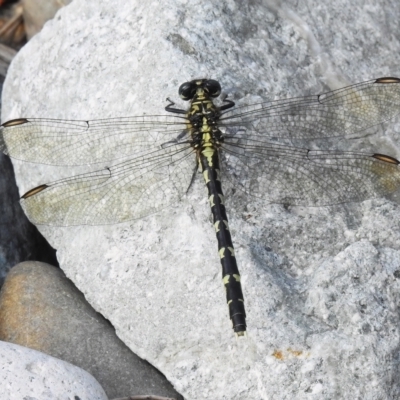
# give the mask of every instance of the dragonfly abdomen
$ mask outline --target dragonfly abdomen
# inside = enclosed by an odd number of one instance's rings
[[[243,295],[240,280],[240,276],[234,252],[234,249],[228,224],[228,220],[224,203],[224,198],[221,183],[219,176],[219,159],[217,149],[206,148],[199,152],[199,161],[208,191],[209,201],[213,218],[213,222],[216,232],[218,244],[218,249],[222,270],[222,277],[224,286],[226,290],[226,296],[229,309],[230,318],[232,322],[234,331],[239,336],[244,336],[246,331],[246,318]]]

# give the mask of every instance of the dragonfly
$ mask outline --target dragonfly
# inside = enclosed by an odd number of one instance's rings
[[[221,84],[214,79],[197,79],[183,83],[179,89],[180,98],[190,102],[187,110],[179,108],[168,97],[167,114],[93,120],[61,120],[42,118],[19,118],[3,123],[0,130],[1,150],[10,156],[27,162],[68,166],[112,163],[108,166],[35,187],[21,197],[22,206],[32,223],[57,226],[113,224],[143,218],[179,201],[187,193],[200,169],[207,189],[216,236],[230,318],[236,336],[246,336],[246,316],[243,293],[223,195],[222,182],[229,182],[234,188],[251,197],[260,199],[266,203],[279,203],[287,205],[324,206],[364,200],[393,194],[400,189],[400,160],[382,153],[346,151],[330,148],[330,143],[334,140],[359,138],[367,130],[395,117],[400,111],[400,78],[383,77],[320,94],[238,106],[226,97],[216,100],[221,93]],[[322,148],[312,148],[311,143],[322,143]]]

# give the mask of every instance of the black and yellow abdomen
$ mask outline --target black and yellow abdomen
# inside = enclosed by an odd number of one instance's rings
[[[219,176],[219,166],[218,151],[214,149],[213,154],[209,149],[205,149],[206,156],[203,151],[199,151],[199,160],[208,192],[208,197],[213,217],[213,223],[215,228],[218,244],[218,249],[222,270],[222,277],[225,288],[230,318],[232,322],[234,331],[239,336],[244,336],[246,331],[246,318],[243,295],[240,280],[240,276],[237,264],[226,212],[223,193]]]

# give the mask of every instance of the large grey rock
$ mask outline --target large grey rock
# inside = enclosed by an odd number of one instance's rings
[[[399,397],[398,328],[400,237],[398,206],[384,199],[327,208],[286,208],[232,196],[227,199],[230,223],[243,283],[248,316],[249,339],[236,342],[231,332],[220,277],[219,257],[201,176],[184,199],[162,212],[138,221],[112,226],[59,228],[41,227],[41,231],[58,251],[60,265],[93,305],[113,323],[119,336],[133,351],[161,370],[187,399],[218,399],[395,398]],[[379,76],[400,75],[397,56],[400,46],[397,16],[400,6],[398,2],[341,1],[329,4],[320,2],[250,3],[225,1],[179,2],[170,0],[162,2],[74,2],[63,10],[19,53],[10,70],[4,89],[3,120],[24,116],[85,119],[162,113],[167,95],[175,99],[178,85],[187,79],[206,76],[221,80],[224,90],[239,103],[314,93]],[[39,184],[73,173],[73,169],[47,168],[15,162],[21,193]],[[360,145],[399,158],[397,145],[399,125],[393,125],[382,135],[368,138]]]

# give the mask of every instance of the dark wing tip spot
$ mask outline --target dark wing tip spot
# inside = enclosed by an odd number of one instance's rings
[[[375,83],[385,84],[392,83],[400,83],[400,79],[395,77],[384,77],[376,79]]]
[[[397,165],[400,164],[400,161],[390,156],[389,156],[382,154],[376,153],[372,155],[372,157],[384,162],[386,162]]]
[[[14,126],[21,125],[29,122],[28,119],[24,118],[17,118],[19,119],[14,119],[7,121],[0,126],[6,127],[9,127]]]
[[[38,186],[30,190],[24,194],[21,198],[22,199],[26,199],[34,195],[35,195],[40,192],[49,187],[47,184],[43,184],[43,185]]]

